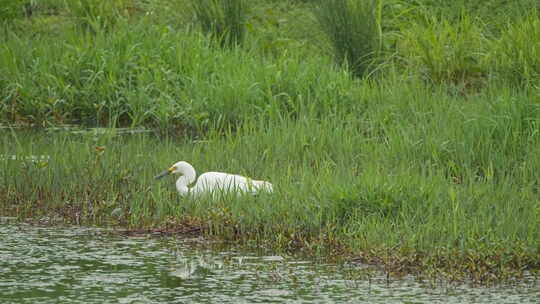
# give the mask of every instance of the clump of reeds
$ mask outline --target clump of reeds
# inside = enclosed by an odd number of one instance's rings
[[[223,46],[231,47],[242,44],[245,38],[246,32],[246,21],[248,9],[248,5],[246,0],[196,0],[192,2],[192,6],[195,16],[196,21],[200,24],[202,31],[218,41]]]
[[[380,50],[381,36],[380,28],[377,17],[379,5],[377,0],[356,1],[346,0],[326,0],[320,2],[319,6],[316,10],[316,15],[322,29],[326,34],[333,48],[335,57],[340,65],[344,65],[350,70],[352,74],[358,77],[364,77],[370,74],[375,68],[375,60]]]
[[[434,17],[421,23],[416,23],[409,28],[403,30],[398,52],[406,59],[411,69],[422,76],[427,82],[438,84],[465,85],[471,87],[479,87],[488,71],[484,61],[487,45],[487,40],[478,21],[467,15],[463,16],[457,20],[451,21]]]
[[[66,1],[66,6],[69,11],[77,20],[77,22],[82,28],[96,32],[109,29],[117,23],[124,15],[126,7],[130,0],[115,0],[105,1],[83,0],[73,0],[69,1]]]
[[[502,80],[508,80],[513,83],[522,86],[530,85],[535,86],[540,78],[540,18],[537,12],[533,11],[516,22],[510,23],[506,26],[499,39],[492,41],[492,50],[490,58],[493,68]]]

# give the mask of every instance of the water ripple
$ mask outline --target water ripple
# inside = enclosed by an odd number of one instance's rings
[[[182,240],[148,238],[144,237],[130,238],[105,233],[98,229],[74,227],[64,228],[45,228],[0,221],[0,303],[56,303],[60,302],[81,303],[297,303],[534,303],[540,302],[540,285],[536,282],[489,288],[470,288],[466,285],[433,287],[416,281],[413,277],[387,282],[384,276],[362,280],[350,275],[355,270],[342,265],[323,265],[284,256],[256,256],[234,251],[218,252],[194,246]]]

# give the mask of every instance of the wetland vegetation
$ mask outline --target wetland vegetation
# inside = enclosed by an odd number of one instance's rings
[[[312,254],[345,256],[366,263],[382,265],[388,272],[485,281],[508,279],[540,271],[540,133],[540,12],[536,1],[451,1],[433,0],[401,1],[367,1],[365,6],[346,1],[272,1],[210,0],[197,2],[124,0],[102,2],[49,0],[39,1],[9,0],[0,10],[0,207],[4,215],[91,225],[121,225],[136,229],[200,230],[208,236],[281,250],[301,250]],[[273,182],[275,193],[252,197],[188,200],[180,199],[171,182],[156,182],[151,177],[178,160],[188,160],[200,173],[213,170],[236,173]],[[330,3],[342,14],[331,14]]]

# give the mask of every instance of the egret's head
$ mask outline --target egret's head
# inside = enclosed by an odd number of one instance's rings
[[[176,164],[166,170],[162,172],[156,176],[155,175],[155,179],[159,179],[169,175],[174,174],[178,172],[178,168],[175,166]]]
[[[185,162],[181,161],[176,163],[175,164],[166,170],[160,173],[159,175],[155,176],[155,179],[159,179],[168,175],[181,173],[183,172],[182,169],[184,165]]]

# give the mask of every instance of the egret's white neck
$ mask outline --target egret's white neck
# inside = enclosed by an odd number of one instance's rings
[[[181,175],[176,182],[176,187],[178,191],[182,194],[187,194],[189,191],[188,185],[192,184],[196,179],[196,172],[194,168],[190,165],[187,163],[183,163],[178,167],[178,171],[177,173],[181,174]]]

